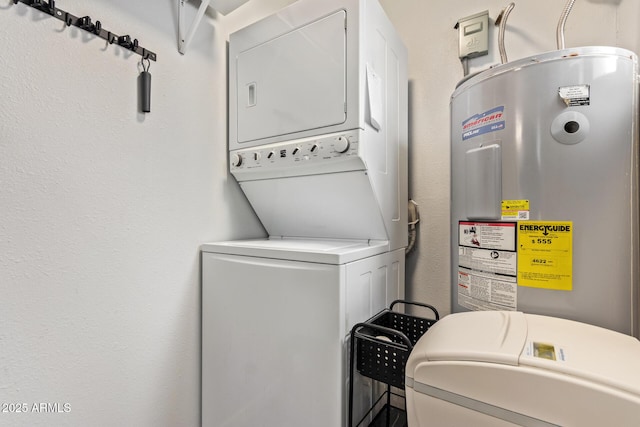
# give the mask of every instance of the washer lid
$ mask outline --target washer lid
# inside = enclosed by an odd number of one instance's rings
[[[269,238],[267,239],[259,239],[219,242],[203,244],[201,250],[206,252],[286,260],[312,262],[338,265],[387,252],[389,248],[389,241],[326,240],[314,239],[279,238]]]

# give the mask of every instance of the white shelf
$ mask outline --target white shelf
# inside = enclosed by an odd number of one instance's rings
[[[188,30],[185,33],[185,13],[184,9],[188,0],[178,0],[179,30],[178,49],[181,54],[185,53],[187,47],[190,43],[205,13],[207,8],[211,6],[216,11],[224,15],[229,13],[236,9],[249,0],[202,0],[196,15]]]

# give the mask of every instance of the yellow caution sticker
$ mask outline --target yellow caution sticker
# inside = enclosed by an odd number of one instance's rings
[[[529,220],[529,213],[530,209],[529,204],[529,200],[502,200],[501,208],[502,220]]]
[[[518,254],[517,269],[518,285],[521,286],[568,291],[572,290],[572,239],[573,225],[571,221],[524,221],[518,223]]]

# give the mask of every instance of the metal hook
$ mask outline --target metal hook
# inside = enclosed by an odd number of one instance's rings
[[[52,15],[54,14],[55,6],[55,2],[56,1],[52,0],[48,2],[45,0],[30,0],[30,2],[28,3],[24,3],[42,12],[47,14]]]
[[[91,19],[88,15],[83,17],[79,18],[77,25],[80,28],[89,32],[94,32],[95,28],[95,25],[91,23]]]
[[[150,68],[150,64],[151,62],[149,58],[148,57],[145,57],[141,58],[141,64],[144,72],[148,72]],[[147,62],[147,66],[145,68],[144,60],[145,62],[145,58]]]
[[[96,35],[100,35],[101,29],[101,23],[98,19],[95,24],[94,32]]]
[[[117,40],[118,44],[119,45],[126,48],[130,48],[132,44],[131,40],[129,35],[122,35],[124,36],[119,36]]]

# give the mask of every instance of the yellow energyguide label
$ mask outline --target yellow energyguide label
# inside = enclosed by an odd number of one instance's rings
[[[518,223],[517,239],[518,245],[517,277],[519,286],[568,291],[572,291],[572,241],[573,225],[571,221],[523,221]]]
[[[529,212],[530,208],[529,204],[529,200],[502,200],[501,207],[501,214],[503,220],[511,219],[518,220],[524,220],[529,219]]]

